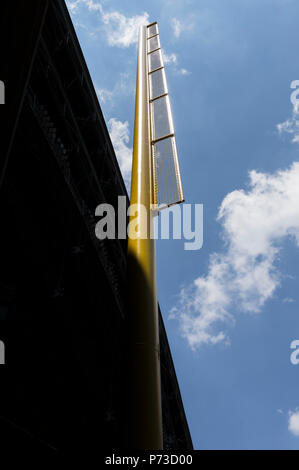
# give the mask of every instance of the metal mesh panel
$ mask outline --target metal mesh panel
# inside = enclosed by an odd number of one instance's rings
[[[166,93],[167,93],[167,88],[165,74],[164,69],[160,69],[156,71],[155,71],[149,75],[150,89],[150,99],[153,99],[158,97]]]
[[[163,66],[162,58],[161,49],[158,50],[148,55],[149,61],[149,72],[151,72]]]
[[[170,137],[159,141],[153,145],[153,153],[156,166],[156,177],[158,206],[160,209],[181,201],[181,193],[180,180],[178,176],[177,154],[176,145],[174,137]]]
[[[153,195],[152,202],[156,209],[160,209],[184,201],[181,179],[178,161],[176,144],[171,110],[164,67],[161,51],[157,23],[148,26],[147,32],[147,39],[148,75],[149,91],[152,151],[152,190]]]
[[[149,39],[148,40],[148,52],[151,52],[161,47],[160,46],[159,36],[155,36]]]
[[[157,34],[158,34],[158,27],[157,23],[155,23],[153,24],[148,26],[148,34],[147,36],[148,38]]]
[[[170,112],[169,98],[167,95],[155,100],[151,104],[151,112],[152,134],[152,140],[155,141],[171,134],[173,134],[173,129],[171,117]]]

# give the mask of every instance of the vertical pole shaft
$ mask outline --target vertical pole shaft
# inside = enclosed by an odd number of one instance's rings
[[[158,310],[156,288],[155,240],[150,238],[150,229],[153,215],[151,211],[151,146],[149,112],[147,58],[146,37],[147,27],[141,27],[139,35],[134,136],[131,190],[131,211],[134,204],[136,209],[130,213],[128,239],[128,283],[129,307],[128,311],[129,321],[129,371],[128,382],[129,388],[126,442],[128,447],[138,449],[158,450],[163,448],[161,395]],[[138,225],[140,235],[136,236],[135,230],[130,226],[133,219]],[[147,237],[141,237],[145,230]]]

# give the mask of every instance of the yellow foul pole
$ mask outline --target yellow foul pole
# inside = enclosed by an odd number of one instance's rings
[[[156,287],[155,240],[150,238],[150,229],[154,215],[151,210],[152,194],[151,132],[150,127],[147,52],[147,27],[141,27],[139,34],[134,135],[133,157],[131,187],[130,214],[128,236],[128,292],[129,300],[128,305],[129,327],[128,331],[129,345],[129,360],[127,416],[126,444],[129,448],[156,450],[163,449],[162,419],[160,369],[158,311]]]

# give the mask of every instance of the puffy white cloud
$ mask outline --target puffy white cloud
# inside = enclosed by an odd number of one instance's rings
[[[278,124],[277,127],[278,131],[280,134],[284,132],[288,133],[293,135],[292,142],[295,143],[299,143],[299,98],[297,98],[299,93],[298,89],[291,94],[291,101],[293,105],[292,117],[283,122]],[[295,81],[291,83],[291,88],[295,88],[299,86],[299,81]]]
[[[197,278],[188,286],[181,290],[177,304],[171,311],[171,317],[176,317],[179,321],[182,333],[193,349],[205,343],[213,344],[229,340],[224,328],[225,324],[235,322],[235,312],[260,312],[266,301],[272,297],[281,280],[281,276],[277,266],[281,243],[288,236],[299,247],[299,162],[295,162],[286,170],[280,170],[273,174],[260,173],[255,171],[249,173],[249,190],[236,190],[228,194],[223,200],[218,213],[218,221],[222,224],[224,247],[223,252],[211,254],[207,274]]]
[[[72,14],[76,14],[78,10],[79,3],[81,3],[81,0],[76,0],[70,1],[72,0],[67,0],[66,3],[66,4],[68,8]]]
[[[145,12],[141,15],[136,15],[131,17],[127,17],[124,15],[116,11],[109,13],[102,13],[102,19],[105,26],[107,41],[108,39],[108,44],[112,46],[127,47],[138,42],[138,33],[140,26],[145,25],[149,23],[149,15]]]
[[[298,410],[294,412],[289,412],[289,417],[288,428],[290,432],[294,435],[299,437],[299,412]]]
[[[299,113],[297,116],[297,113],[293,112],[292,118],[289,119],[284,122],[277,125],[277,128],[280,134],[281,133],[285,132],[293,135],[292,143],[298,143],[299,141]]]
[[[113,11],[109,12],[105,11],[100,3],[94,0],[76,0],[72,1],[68,1],[67,5],[71,13],[74,15],[78,14],[80,5],[85,6],[91,12],[98,12],[100,16],[103,27],[106,34],[107,41],[110,46],[127,47],[133,44],[137,43],[139,27],[149,23],[149,16],[147,11],[140,15],[130,16],[132,17],[126,16],[118,11]]]
[[[174,66],[174,70],[177,74],[184,75],[189,75],[192,73],[191,72],[184,68],[179,68],[177,67],[178,63],[178,59],[176,54],[175,53],[167,54],[162,48],[162,53],[164,64],[165,65],[172,65]]]
[[[129,184],[130,176],[131,172],[132,158],[132,148],[128,147],[129,139],[129,126],[128,121],[122,122],[114,118],[111,118],[108,123],[108,125],[110,136],[115,152],[124,179],[127,185]]]
[[[171,64],[177,64],[177,55],[175,53],[167,54],[162,48],[162,53],[164,64],[164,65]]]
[[[138,33],[140,26],[149,24],[149,14],[145,12],[139,15],[128,17],[118,11],[114,11],[108,12],[104,10],[101,4],[95,0],[68,0],[67,5],[74,18],[78,16],[80,4],[92,13],[97,12],[100,18],[101,26],[95,28],[83,23],[80,17],[80,24],[76,22],[77,25],[87,30],[90,37],[96,37],[100,30],[104,30],[109,45],[125,48],[138,42]],[[167,54],[163,49],[162,52],[165,65],[173,64],[177,74],[184,75],[188,75],[191,73],[185,68],[177,68],[178,60],[176,53]],[[183,24],[174,17],[171,22],[177,38],[183,29],[190,29],[191,25],[183,27]],[[98,94],[101,100],[104,102],[112,99],[114,92],[104,89],[98,88]]]
[[[114,95],[113,91],[103,88],[96,87],[96,92],[99,98],[102,103],[107,103],[105,102],[110,101],[112,100]]]
[[[86,5],[90,11],[100,11],[98,12],[103,13],[102,5],[98,2],[93,0],[81,0],[81,2],[86,4]]]

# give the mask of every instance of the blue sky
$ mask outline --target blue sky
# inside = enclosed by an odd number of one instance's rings
[[[298,286],[299,272],[299,108],[290,101],[292,80],[299,80],[298,26],[299,4],[297,0],[162,0],[156,1],[70,0],[68,6],[99,98],[125,180],[129,181],[133,128],[138,25],[158,20],[172,107],[184,190],[186,202],[204,204],[204,244],[199,251],[184,251],[184,240],[158,240],[157,248],[158,294],[194,445],[198,449],[299,449],[299,367],[290,363],[291,342],[299,338]]]

